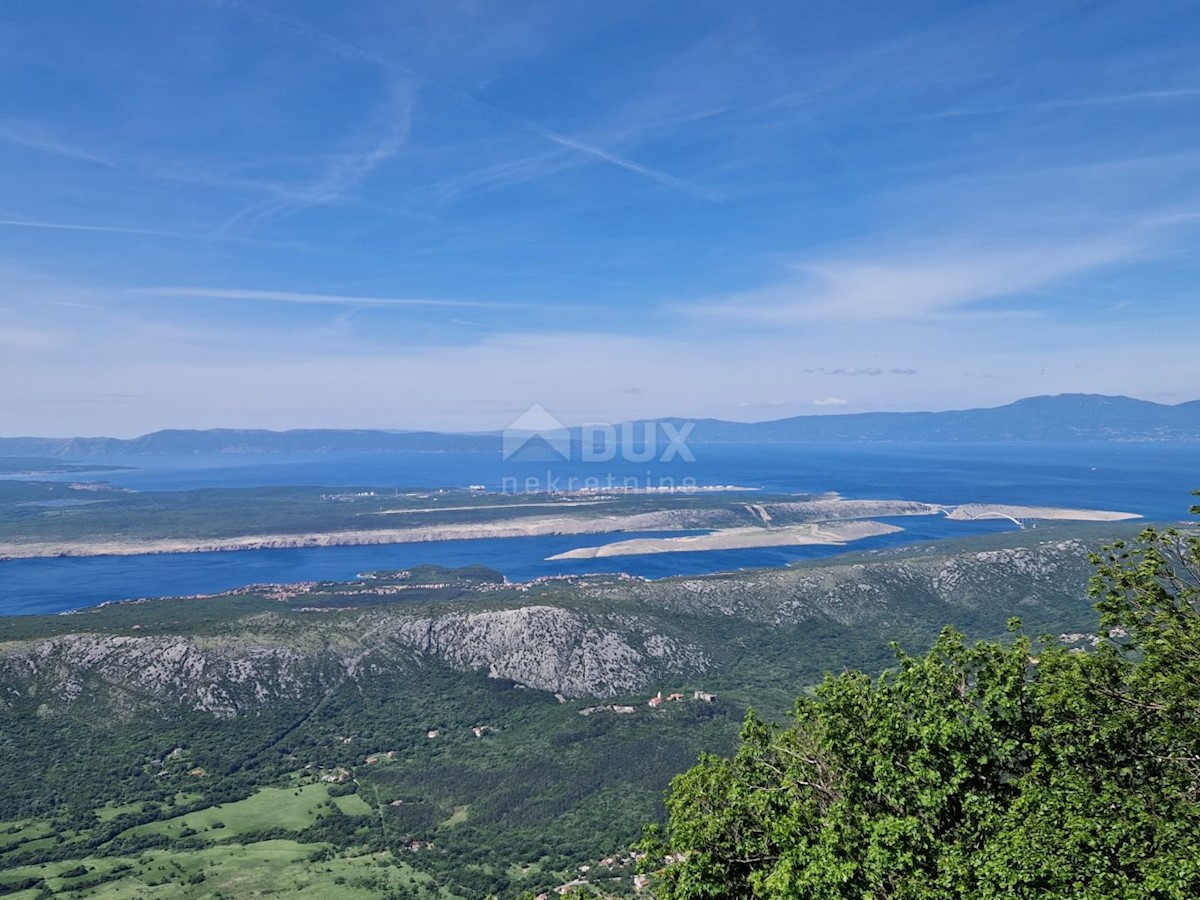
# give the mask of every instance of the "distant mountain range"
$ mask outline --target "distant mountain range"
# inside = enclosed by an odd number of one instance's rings
[[[811,441],[848,442],[1200,441],[1200,399],[1172,406],[1120,396],[1066,394],[1026,398],[1001,407],[957,411],[807,415],[756,423],[743,423],[712,419],[665,418],[639,424],[669,425],[679,430],[694,421],[689,443]],[[71,458],[152,454],[159,455],[233,453],[360,453],[406,451],[448,452],[455,451],[500,452],[501,434],[455,434],[369,430],[308,429],[281,431],[234,429],[163,430],[132,439],[0,437],[0,456]],[[574,440],[579,440],[579,429],[571,429]]]
[[[17,437],[0,439],[0,455],[64,458],[75,458],[101,456],[263,453],[361,453],[407,451],[473,451],[499,450],[499,437],[425,432],[394,432],[374,430],[303,429],[283,431],[247,429],[211,429],[207,430],[162,430],[131,439],[99,437],[53,438]]]
[[[692,438],[699,441],[957,441],[1001,442],[1016,441],[1200,441],[1200,400],[1170,406],[1126,397],[1083,394],[1028,397],[1001,407],[939,412],[873,413],[831,415],[806,415],[758,423],[739,423],[705,419],[697,423]],[[677,428],[686,420],[668,419]]]

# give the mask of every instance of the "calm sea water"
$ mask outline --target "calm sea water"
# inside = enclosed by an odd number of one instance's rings
[[[496,490],[533,480],[544,486],[548,479],[630,479],[642,484],[689,478],[701,484],[729,484],[783,492],[837,491],[851,498],[900,498],[942,503],[986,502],[1110,509],[1140,513],[1153,521],[1186,519],[1191,489],[1200,486],[1200,445],[1122,444],[927,445],[905,444],[695,445],[696,462],[669,464],[512,464],[486,453],[404,453],[400,454],[106,459],[104,463],[135,466],[127,471],[57,477],[64,481],[96,480],[140,491],[271,485],[402,488],[464,487],[475,483]],[[651,578],[773,565],[845,552],[844,548],[818,547],[773,548],[547,562],[545,557],[574,547],[605,543],[611,536],[569,536],[463,541],[367,547],[342,547],[0,562],[0,616],[56,612],[112,600],[214,592],[253,583],[354,578],[360,572],[433,563],[447,565],[486,564],[517,580],[552,574],[623,571]],[[855,550],[1012,529],[1010,522],[961,523],[923,517],[895,520],[906,532],[853,544]]]

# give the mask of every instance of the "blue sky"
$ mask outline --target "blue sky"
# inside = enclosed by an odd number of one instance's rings
[[[1193,3],[1019,3],[796,3],[388,0],[117,0],[102,4],[7,0],[0,24],[0,433],[131,435],[163,427],[500,428],[534,402],[572,423],[668,414],[756,420],[804,413],[994,405],[1036,393],[1124,393],[1170,403],[1200,397],[1197,235],[1200,230],[1200,13]]]

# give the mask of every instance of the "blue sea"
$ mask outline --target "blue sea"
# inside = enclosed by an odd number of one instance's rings
[[[1106,509],[1139,513],[1153,521],[1184,521],[1194,487],[1200,487],[1200,445],[1137,443],[1107,444],[852,444],[694,444],[695,461],[664,464],[506,462],[489,453],[400,453],[357,455],[245,455],[108,458],[94,462],[133,467],[123,471],[43,477],[60,481],[101,481],[132,490],[152,491],[284,485],[399,489],[480,486],[496,491],[529,485],[568,487],[570,479],[657,486],[663,484],[733,485],[770,492],[811,493],[835,491],[849,498],[896,498],[948,504],[982,502]],[[0,615],[51,613],[122,599],[211,593],[255,583],[351,579],[361,572],[433,563],[452,566],[479,563],[498,569],[514,581],[555,574],[623,571],[650,578],[778,565],[845,552],[1014,529],[1008,521],[968,523],[921,516],[894,520],[905,532],[855,543],[848,547],[800,547],[662,554],[594,560],[546,561],[546,557],[574,547],[605,543],[613,536],[576,536],[478,540],[363,547],[340,547],[0,562]]]

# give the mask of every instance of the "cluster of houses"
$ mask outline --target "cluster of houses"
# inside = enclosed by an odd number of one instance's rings
[[[171,763],[175,761],[182,761],[190,757],[190,751],[178,745],[163,757],[152,759],[150,764],[161,768],[155,773],[154,778],[163,778],[172,774]],[[208,775],[207,771],[199,766],[188,770],[187,774],[193,777],[204,777]]]
[[[365,757],[365,764],[372,765],[384,759],[392,760],[400,756],[400,751],[390,750],[385,752],[376,753]],[[485,735],[495,733],[498,728],[485,724],[472,727],[471,731],[476,738],[481,738]],[[431,740],[439,738],[443,733],[441,729],[434,728],[426,731],[426,737]],[[352,739],[343,739],[343,743],[349,743]]]
[[[607,712],[618,714],[633,714],[637,709],[630,705],[605,704],[585,708],[579,711],[579,715],[588,716],[596,713]],[[653,709],[658,708],[665,702],[683,702],[688,699],[684,692],[674,692],[664,697],[662,691],[658,691],[655,696],[648,699],[647,706]],[[691,701],[710,703],[716,700],[716,695],[705,691],[697,690],[692,692]],[[561,702],[566,702],[563,697]]]
[[[610,712],[618,714],[631,714],[635,712],[635,707],[626,705],[620,705],[609,704],[589,707],[580,710],[579,714],[586,717],[599,712]]]
[[[330,494],[322,494],[321,499],[326,501],[347,502],[352,502],[358,499],[365,499],[377,497],[377,492],[373,491],[362,491],[360,492],[350,492]]]
[[[670,694],[664,698],[663,694],[660,690],[656,695],[650,698],[647,705],[652,708],[658,708],[665,702],[683,702],[686,698],[684,693],[680,692],[675,692]],[[713,702],[716,698],[715,694],[699,690],[695,690],[692,695],[692,700],[698,702],[704,702],[708,703]]]
[[[1060,635],[1060,641],[1065,644],[1070,645],[1088,644],[1095,649],[1102,641],[1100,634],[1090,633],[1065,633]],[[1114,627],[1108,630],[1108,635],[1114,638],[1128,637],[1128,631],[1121,627]],[[1074,652],[1081,652],[1083,648],[1079,647],[1073,647]]]
[[[646,853],[636,851],[620,856],[615,855],[601,859],[594,866],[585,864],[579,867],[580,876],[553,889],[558,895],[564,896],[583,891],[593,883],[589,879],[620,877],[623,873],[614,870],[627,870],[645,857]],[[632,883],[636,891],[641,892],[649,886],[650,876],[639,873],[632,876]],[[684,854],[664,856],[663,861],[667,865],[685,859]],[[549,894],[545,893],[538,895],[537,900],[550,900]]]
[[[580,586],[592,584],[608,584],[616,582],[632,582],[643,581],[641,577],[623,573],[594,573],[540,576],[531,580],[512,584],[506,583],[497,587],[520,592],[535,592],[548,585],[557,584],[569,586]]]
[[[365,758],[365,763],[368,765],[373,765],[384,759],[393,760],[399,755],[399,751],[391,750],[384,752],[370,755]]]

